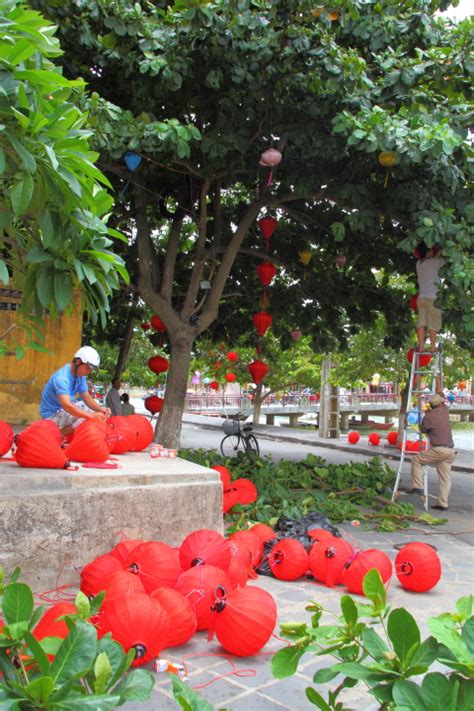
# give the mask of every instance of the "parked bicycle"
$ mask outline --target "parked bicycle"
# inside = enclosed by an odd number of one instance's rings
[[[220,446],[222,454],[226,457],[235,457],[238,451],[251,452],[258,456],[260,453],[259,445],[255,435],[251,434],[253,426],[247,423],[242,424],[239,418],[241,413],[239,412],[234,416],[225,420],[222,426],[226,435],[222,440]]]

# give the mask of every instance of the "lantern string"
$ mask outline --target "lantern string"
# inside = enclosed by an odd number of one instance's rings
[[[257,673],[255,669],[249,668],[238,669],[231,655],[219,653],[199,653],[197,652],[188,654],[180,660],[183,665],[187,670],[186,660],[197,658],[221,658],[228,662],[231,668],[227,673],[221,674],[214,673],[216,674],[214,678],[202,684],[190,687],[194,689],[201,689],[206,687],[221,679],[234,675],[238,677],[254,677]]]

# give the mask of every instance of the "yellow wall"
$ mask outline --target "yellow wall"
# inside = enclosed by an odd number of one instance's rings
[[[45,346],[49,353],[41,353],[29,349],[21,360],[17,360],[14,350],[4,356],[0,356],[0,419],[4,419],[13,424],[26,424],[39,418],[39,405],[42,389],[49,378],[59,367],[72,360],[73,354],[81,346],[82,322],[82,315],[79,305],[79,298],[75,298],[75,310],[72,315],[63,315],[55,319],[48,316],[44,318]],[[16,312],[12,310],[2,310],[5,304],[10,306],[20,302],[20,294],[0,288],[0,338],[4,338],[9,347],[13,347],[15,343],[26,343],[26,336],[18,329],[9,330],[16,322]]]

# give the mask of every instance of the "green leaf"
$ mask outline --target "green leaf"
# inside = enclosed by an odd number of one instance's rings
[[[74,604],[81,619],[86,620],[90,617],[90,603],[88,597],[81,591],[79,591],[76,596]]]
[[[45,209],[40,216],[38,221],[42,236],[42,240],[44,247],[48,248],[54,243],[55,237],[55,231],[51,214],[49,210]]]
[[[104,692],[108,689],[108,684],[112,676],[113,672],[110,662],[105,652],[102,652],[97,655],[94,665],[94,672],[95,678],[94,687],[94,691],[99,694]]]
[[[292,675],[296,672],[299,661],[305,652],[305,647],[289,646],[277,651],[275,655],[273,655],[271,663],[272,669],[272,673],[275,678],[281,679]]]
[[[27,210],[32,200],[34,189],[34,185],[32,177],[27,173],[25,173],[20,180],[14,184],[10,191],[10,199],[12,208],[16,216],[23,215]]]
[[[421,644],[416,651],[410,661],[410,665],[415,666],[421,665],[428,667],[434,662],[437,657],[439,648],[438,643],[434,637],[430,636],[425,640]]]
[[[1,176],[4,172],[6,167],[6,163],[5,154],[4,150],[0,148],[0,174]]]
[[[461,615],[466,619],[470,617],[473,613],[474,597],[473,595],[466,595],[466,596],[459,598],[456,603],[456,608]]]
[[[0,259],[0,283],[7,285],[9,282],[9,274],[7,266],[4,261]]]
[[[332,233],[336,242],[340,242],[344,240],[346,230],[344,224],[340,222],[333,222],[330,227]]]
[[[30,651],[41,674],[45,676],[49,675],[50,669],[50,663],[46,654],[41,645],[31,632],[27,631],[24,635],[25,641]]]
[[[122,646],[111,638],[110,635],[106,635],[99,640],[97,646],[97,652],[100,653],[105,652],[107,656],[112,669],[113,675],[110,683],[113,685],[118,681],[121,676],[129,667],[134,657],[133,649],[131,652],[131,659],[129,662],[123,650]]]
[[[365,649],[375,660],[380,661],[384,659],[384,653],[389,650],[384,640],[376,633],[374,629],[370,627],[366,627],[362,633],[362,641]]]
[[[39,275],[37,283],[37,292],[39,300],[42,306],[46,308],[49,307],[54,295],[54,288],[50,270],[42,270]]]
[[[357,623],[358,615],[357,607],[355,603],[352,598],[348,595],[343,595],[340,600],[340,604],[343,615],[346,623],[353,626]]]
[[[423,700],[420,688],[413,682],[404,680],[400,680],[395,682],[392,693],[397,708],[402,707],[410,710],[411,711],[432,711],[423,704]]]
[[[317,691],[311,687],[308,687],[305,692],[307,697],[309,701],[323,711],[331,711],[331,708],[321,695]]]
[[[462,631],[462,639],[466,645],[466,646],[473,656],[474,654],[474,616],[472,616],[464,623]]]
[[[4,617],[8,624],[12,624],[20,622],[28,622],[34,609],[33,595],[29,586],[23,583],[12,583],[7,586],[3,595],[2,606]]]
[[[34,157],[15,137],[10,131],[5,131],[5,135],[9,140],[12,146],[16,152],[20,157],[26,170],[30,173],[34,173],[37,167],[36,162]]]
[[[370,569],[364,577],[363,582],[363,587],[364,595],[376,605],[378,609],[383,610],[386,604],[386,591],[379,573],[376,569]]]
[[[399,608],[390,612],[387,623],[387,632],[393,646],[395,652],[403,664],[411,648],[420,643],[420,631],[414,618],[408,611],[403,608]]]
[[[468,664],[472,664],[472,655],[467,646],[457,631],[449,626],[449,621],[445,620],[441,617],[428,619],[428,626],[434,637],[451,651],[457,661]]]
[[[49,676],[41,676],[30,682],[24,689],[25,694],[35,701],[42,704],[46,703],[54,688],[54,684],[52,678]]]
[[[355,662],[350,662],[348,663],[344,663],[338,664],[333,666],[333,669],[337,669],[339,673],[341,673],[353,679],[363,680],[371,677],[374,672],[370,669],[362,664]]]
[[[215,711],[215,708],[205,700],[201,698],[185,683],[179,679],[177,675],[173,674],[170,674],[172,685],[173,696],[180,706],[187,711]]]
[[[27,262],[34,263],[41,263],[46,262],[51,260],[51,255],[47,252],[39,245],[35,245],[29,251],[26,256]]]
[[[120,702],[120,698],[117,694],[113,693],[114,694],[96,695],[97,694],[78,697],[76,694],[72,700],[70,700],[66,697],[67,704],[56,704],[57,708],[68,709],[74,709],[74,711],[111,711],[117,708],[117,707]]]
[[[115,693],[119,694],[122,701],[145,701],[149,699],[151,695],[155,681],[155,679],[149,671],[142,669],[135,669],[128,673],[120,685],[115,689]]]
[[[442,674],[437,672],[426,674],[423,680],[422,685],[422,695],[425,706],[431,711],[456,711],[457,686]]]
[[[331,681],[340,673],[338,669],[333,667],[329,667],[321,669],[316,671],[313,677],[313,682],[318,684],[322,684],[327,683]]]
[[[96,655],[97,643],[97,633],[95,628],[91,624],[78,620],[61,645],[51,666],[51,673],[56,685],[60,685],[72,679],[87,673],[91,668]]]

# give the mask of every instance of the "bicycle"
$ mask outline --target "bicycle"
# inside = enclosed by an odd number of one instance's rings
[[[251,424],[245,424],[242,426],[239,418],[240,412],[233,417],[225,420],[222,426],[226,435],[222,440],[220,446],[221,453],[226,457],[235,457],[238,451],[251,452],[257,456],[261,453],[258,442],[255,435],[251,434],[253,428]]]

